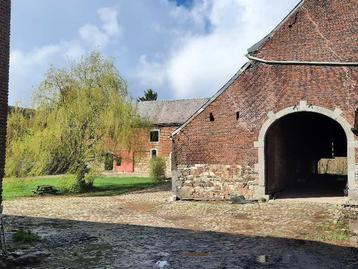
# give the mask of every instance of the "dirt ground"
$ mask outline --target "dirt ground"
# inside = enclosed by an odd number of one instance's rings
[[[226,202],[199,202],[187,201],[169,202],[170,192],[164,187],[119,196],[103,197],[50,197],[19,199],[5,202],[5,225],[10,249],[17,248],[48,251],[50,255],[39,264],[30,266],[26,268],[185,268],[333,268],[358,268],[358,244],[349,237],[349,226],[344,217],[346,213],[342,206],[308,201],[273,201],[262,203],[239,205]],[[40,241],[27,245],[17,245],[11,241],[11,234],[18,228],[29,229],[41,237]]]

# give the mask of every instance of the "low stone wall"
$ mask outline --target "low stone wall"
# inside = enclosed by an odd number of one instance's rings
[[[247,198],[252,198],[256,189],[258,174],[255,172],[254,167],[237,165],[219,165],[198,164],[194,165],[183,165],[177,166],[177,169],[173,171],[173,190],[179,199],[216,200],[226,200],[233,196],[239,195],[243,195]]]

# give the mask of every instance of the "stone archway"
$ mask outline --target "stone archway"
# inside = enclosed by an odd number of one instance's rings
[[[258,185],[256,195],[258,197],[262,197],[266,196],[266,175],[265,144],[265,139],[268,131],[273,124],[278,120],[288,115],[299,112],[309,112],[323,115],[337,122],[343,129],[347,138],[347,160],[348,172],[347,170],[348,186],[349,190],[348,195],[350,197],[356,196],[358,191],[356,181],[356,148],[358,148],[358,141],[356,141],[350,123],[341,116],[342,112],[338,107],[334,111],[318,106],[308,105],[306,101],[301,101],[298,105],[293,107],[289,107],[276,113],[272,112],[268,112],[268,118],[261,128],[258,141],[256,141],[254,146],[258,149],[258,164],[256,165],[256,169],[259,175]]]

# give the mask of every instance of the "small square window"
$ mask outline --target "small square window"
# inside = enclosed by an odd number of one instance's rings
[[[152,130],[154,131],[150,131],[150,142],[159,142],[159,130]]]
[[[157,149],[152,149],[151,152],[151,158],[156,158],[157,156]]]

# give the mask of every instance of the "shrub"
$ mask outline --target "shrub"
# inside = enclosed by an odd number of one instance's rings
[[[80,181],[77,180],[76,176],[72,175],[68,175],[68,176],[63,177],[60,182],[59,187],[60,190],[65,193],[80,193],[81,191],[82,190]]]
[[[94,169],[90,169],[89,172],[88,172],[85,174],[82,186],[81,186],[83,191],[88,191],[92,189],[93,187],[94,181],[95,179],[98,175],[96,170]]]
[[[15,242],[19,242],[28,243],[41,240],[40,239],[40,237],[36,234],[32,232],[29,230],[20,229],[16,231],[16,232],[12,237]]]
[[[159,157],[155,157],[150,160],[150,175],[153,179],[157,181],[164,180],[165,178],[165,176],[166,164],[164,159]]]
[[[105,165],[104,169],[107,171],[109,171],[113,170],[113,165],[114,159],[113,155],[108,153],[108,154],[105,155],[105,157],[104,162],[105,160],[104,167]]]

